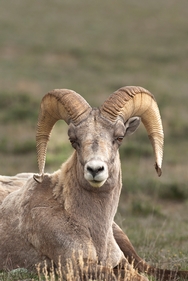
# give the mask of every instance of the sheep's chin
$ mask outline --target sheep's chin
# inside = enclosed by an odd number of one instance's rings
[[[102,181],[88,181],[91,186],[97,188],[99,188],[105,183],[106,179]]]

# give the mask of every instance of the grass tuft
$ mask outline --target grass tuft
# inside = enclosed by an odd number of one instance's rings
[[[14,155],[30,153],[35,153],[36,149],[36,144],[34,140],[28,140],[20,142],[14,141],[16,142],[10,142],[7,138],[3,138],[1,139],[0,140],[0,152],[4,154],[14,154]]]
[[[183,184],[172,182],[173,183],[163,184],[160,187],[159,194],[159,198],[164,199],[176,201],[178,201],[182,202],[187,200],[188,198],[188,188],[187,184],[183,183]]]
[[[27,269],[23,268],[19,268],[8,272],[2,271],[0,273],[0,280],[3,281],[21,281],[19,280],[28,281],[33,281],[38,280],[38,277],[36,273],[29,272]]]
[[[27,93],[18,93],[12,92],[14,93],[6,92],[1,92],[0,95],[0,120],[5,123],[13,123],[22,121],[23,122],[27,121],[32,122],[36,122],[38,114],[39,103],[37,99],[33,98],[32,96]]]
[[[161,207],[156,205],[153,205],[149,202],[142,200],[136,199],[132,201],[131,207],[131,211],[134,216],[139,216],[143,217],[152,216],[160,218],[164,218],[164,216],[161,211]]]

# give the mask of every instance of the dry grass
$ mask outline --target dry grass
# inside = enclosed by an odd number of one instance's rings
[[[1,2],[0,21],[1,25],[0,68],[0,160],[0,174],[13,175],[20,172],[37,172],[37,164],[34,148],[36,123],[39,104],[42,96],[50,90],[56,88],[71,88],[83,95],[92,106],[99,106],[111,92],[124,85],[140,85],[150,90],[155,96],[159,104],[164,125],[165,137],[165,151],[162,177],[157,179],[153,166],[153,157],[149,142],[143,127],[122,145],[121,154],[124,186],[116,219],[126,232],[140,255],[153,263],[172,268],[177,264],[188,270],[188,221],[187,217],[188,209],[188,179],[187,166],[188,152],[187,147],[188,127],[187,62],[187,35],[188,31],[187,16],[188,2],[175,0],[157,1],[144,0],[140,2],[131,0],[114,2],[90,1],[84,0],[80,2],[75,0],[67,2],[44,0],[39,2],[35,0],[31,1],[20,0],[14,1],[7,0]],[[54,172],[71,152],[66,135],[66,126],[57,124],[52,134],[52,138],[49,146],[46,170]]]
[[[17,269],[13,270],[8,273],[4,272],[0,274],[1,281],[36,281],[34,280],[43,281],[92,281],[90,280],[103,281],[107,280],[110,281],[117,281],[115,280],[124,281],[135,281],[136,277],[137,271],[134,270],[132,265],[124,266],[123,274],[119,268],[114,272],[111,267],[105,267],[101,265],[96,263],[92,263],[89,258],[89,256],[87,260],[83,259],[83,255],[80,251],[79,255],[75,254],[72,258],[68,260],[65,266],[62,266],[61,259],[60,257],[59,260],[58,265],[59,266],[55,267],[52,261],[50,266],[45,260],[42,264],[36,265],[37,274],[31,273],[25,269]]]

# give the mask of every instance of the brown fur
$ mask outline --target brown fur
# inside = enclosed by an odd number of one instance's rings
[[[114,222],[114,217],[117,210],[121,188],[121,170],[118,149],[120,144],[117,137],[125,134],[124,122],[120,119],[115,124],[101,117],[99,110],[93,110],[87,119],[77,126],[69,125],[69,136],[73,145],[76,150],[70,158],[62,165],[61,169],[52,174],[45,174],[42,183],[38,183],[31,177],[22,177],[19,182],[19,177],[7,179],[7,184],[2,180],[5,198],[0,206],[0,269],[11,269],[19,267],[24,267],[33,270],[36,265],[45,261],[50,265],[52,260],[57,267],[60,259],[63,267],[67,264],[68,260],[72,258],[78,259],[81,252],[83,260],[96,265],[97,270],[91,270],[93,275],[99,268],[103,271],[114,267],[114,274],[122,280],[130,274],[135,281],[147,280],[147,278],[138,274],[128,262],[133,263],[140,272],[145,272],[147,265],[143,260],[139,258],[127,237]],[[84,178],[85,165],[94,159],[102,161],[108,169],[108,176],[103,185],[99,187],[94,187]],[[6,196],[9,191],[9,185],[13,186],[14,191]],[[155,273],[150,266],[149,274]],[[130,131],[128,126],[126,132]]]
[[[1,204],[4,198],[10,193],[18,189],[23,186],[23,184],[27,181],[28,177],[32,175],[31,173],[21,173],[13,177],[4,176],[0,176],[0,204]]]
[[[147,273],[147,274],[155,277],[159,280],[168,280],[172,279],[173,280],[179,277],[188,278],[188,271],[175,271],[175,272],[168,270],[164,270],[156,268],[148,264],[141,258],[137,254],[133,246],[130,241],[126,235],[114,221],[113,223],[113,233],[117,243],[127,259],[128,259],[129,263],[134,265],[135,268],[141,273]],[[30,173],[26,174],[19,174],[13,177],[5,177],[1,176],[0,179],[1,188],[6,191],[6,187],[9,191],[9,186],[12,187],[9,193],[4,192],[4,197],[3,195],[2,201],[7,195],[7,194],[12,192],[23,187],[31,175]],[[58,181],[58,176],[60,171],[53,174],[52,183],[56,187],[54,191],[54,196],[56,197],[61,194],[63,188],[59,185],[56,185]],[[13,265],[10,257],[7,257],[4,264],[7,269],[12,269]],[[110,271],[102,269],[104,273]],[[33,265],[31,262],[30,268],[33,269]],[[23,264],[24,267],[28,266],[27,264]],[[113,270],[118,272],[117,268]],[[6,183],[9,183],[7,187]],[[22,189],[21,192],[22,194]]]
[[[36,264],[43,263],[45,259],[49,265],[52,259],[57,267],[60,256],[62,266],[65,267],[69,259],[74,258],[79,259],[80,251],[84,260],[88,260],[92,263],[99,264],[105,268],[114,268],[120,264],[124,264],[124,269],[128,269],[134,277],[135,280],[146,280],[129,266],[127,261],[115,240],[112,227],[114,217],[117,210],[121,188],[121,176],[120,163],[118,149],[118,143],[111,144],[114,134],[120,126],[124,132],[124,127],[123,122],[117,127],[111,122],[100,117],[99,111],[94,110],[86,120],[76,127],[70,125],[69,136],[75,135],[79,142],[79,146],[67,162],[62,165],[61,169],[51,175],[45,174],[44,178],[41,184],[36,182],[33,178],[29,178],[21,188],[9,194],[3,201],[0,207],[0,250],[0,268],[6,268],[10,269],[18,267],[24,267],[30,269],[34,269]],[[85,164],[94,159],[102,161],[108,170],[106,174],[110,174],[101,187],[94,187],[84,178]],[[93,139],[98,143],[97,148],[93,146]]]

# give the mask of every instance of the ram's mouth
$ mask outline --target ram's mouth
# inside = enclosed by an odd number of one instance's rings
[[[88,181],[91,186],[97,188],[98,188],[102,187],[106,180],[106,179],[102,181],[90,180]]]

